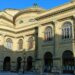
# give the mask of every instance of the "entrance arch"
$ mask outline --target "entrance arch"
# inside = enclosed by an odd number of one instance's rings
[[[21,63],[22,59],[23,58],[19,57],[17,59],[17,70],[18,72],[21,68]]]
[[[62,61],[63,69],[63,73],[68,73],[73,74],[74,72],[74,57],[72,51],[67,50],[67,51],[64,52],[62,56]]]
[[[4,59],[3,66],[3,70],[6,71],[10,71],[11,68],[10,57],[5,57]]]
[[[53,57],[51,53],[50,52],[46,52],[44,56],[44,65],[45,69],[44,67],[44,72],[51,72],[53,64]]]
[[[33,59],[30,55],[27,59],[27,71],[33,70],[32,69],[32,61]]]

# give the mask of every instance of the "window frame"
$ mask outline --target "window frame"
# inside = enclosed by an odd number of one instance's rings
[[[45,29],[44,34],[44,41],[52,41],[53,37],[53,28],[51,26],[47,26]]]
[[[6,41],[6,48],[11,49],[12,49],[13,45],[13,42],[11,38],[7,38]]]
[[[23,39],[19,39],[18,42],[18,48],[19,50],[23,49]]]
[[[34,40],[33,36],[32,36],[28,38],[28,49],[32,49],[34,45]]]
[[[62,27],[62,39],[68,39],[72,38],[72,23],[67,21],[66,23],[65,21]]]

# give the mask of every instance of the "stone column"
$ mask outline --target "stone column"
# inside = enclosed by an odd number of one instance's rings
[[[24,37],[23,40],[23,58],[21,68],[23,71],[24,73],[26,70],[26,68],[27,64],[26,59],[27,54],[26,53],[28,49],[28,37],[26,36],[22,36]]]
[[[59,56],[61,56],[60,53],[61,55],[60,50],[60,44],[61,38],[60,40],[61,34],[60,28],[61,30],[60,22],[58,21],[54,21],[54,53],[55,51],[53,58],[53,62],[54,70],[56,67],[56,71],[62,72],[61,66],[62,67],[61,57]]]
[[[11,57],[12,55],[11,62],[11,69],[12,71],[16,71],[17,64],[16,61],[17,63],[18,51],[17,53],[18,49],[18,40],[15,36],[13,39],[12,37],[13,43],[12,51],[11,55],[12,53]]]
[[[44,30],[42,26],[40,25],[38,29],[38,57],[39,61],[38,59],[39,63],[39,67],[40,65],[39,70],[42,71],[43,63],[43,58],[42,60],[43,54],[43,52],[41,47],[43,39],[43,33],[44,35],[43,30]]]
[[[17,38],[13,38],[13,51],[17,51],[18,49],[18,39]]]
[[[4,35],[1,34],[0,37],[0,45],[4,45]]]
[[[73,38],[72,42],[73,40],[72,46],[73,44],[73,48],[74,60],[74,67],[75,65],[75,41],[74,43],[75,39],[75,15],[73,15],[72,21],[73,19],[72,31],[72,37],[73,35],[72,40]],[[74,69],[74,73],[75,75],[75,71]]]
[[[4,47],[4,35],[1,34],[0,37],[0,70],[3,70],[3,63],[4,59],[3,55]]]

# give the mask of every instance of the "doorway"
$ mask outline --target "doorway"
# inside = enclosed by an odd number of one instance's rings
[[[3,66],[3,70],[6,71],[10,71],[11,68],[10,57],[5,57],[4,59]]]

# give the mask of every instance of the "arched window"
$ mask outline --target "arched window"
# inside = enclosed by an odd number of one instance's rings
[[[72,51],[67,50],[63,52],[62,59],[63,71],[63,73],[69,73],[73,74],[75,69],[74,68],[75,64],[74,66],[74,56]]]
[[[51,27],[47,27],[45,30],[44,34],[46,42],[47,41],[48,41],[52,40],[53,36],[52,35],[52,28]]]
[[[6,38],[6,46],[8,49],[12,49],[12,45],[13,45],[12,39],[8,38],[7,40]]]
[[[23,58],[19,57],[17,59],[17,66],[16,70],[17,72],[21,69],[21,65],[22,59]]]
[[[53,65],[53,58],[52,53],[48,52],[47,51],[44,55],[44,72],[51,72]]]
[[[34,42],[33,37],[30,37],[28,40],[28,44],[29,48],[28,46],[29,49],[33,48],[33,46]]]
[[[6,71],[10,71],[11,67],[11,58],[7,56],[7,57],[4,58],[3,66],[3,70]]]
[[[28,56],[27,59],[27,71],[33,70],[32,69],[33,65],[32,64],[33,59],[32,56]]]
[[[62,27],[62,39],[65,39],[73,37],[72,36],[72,26],[71,22],[65,22]]]
[[[21,38],[18,42],[18,49],[23,49],[23,40]]]

